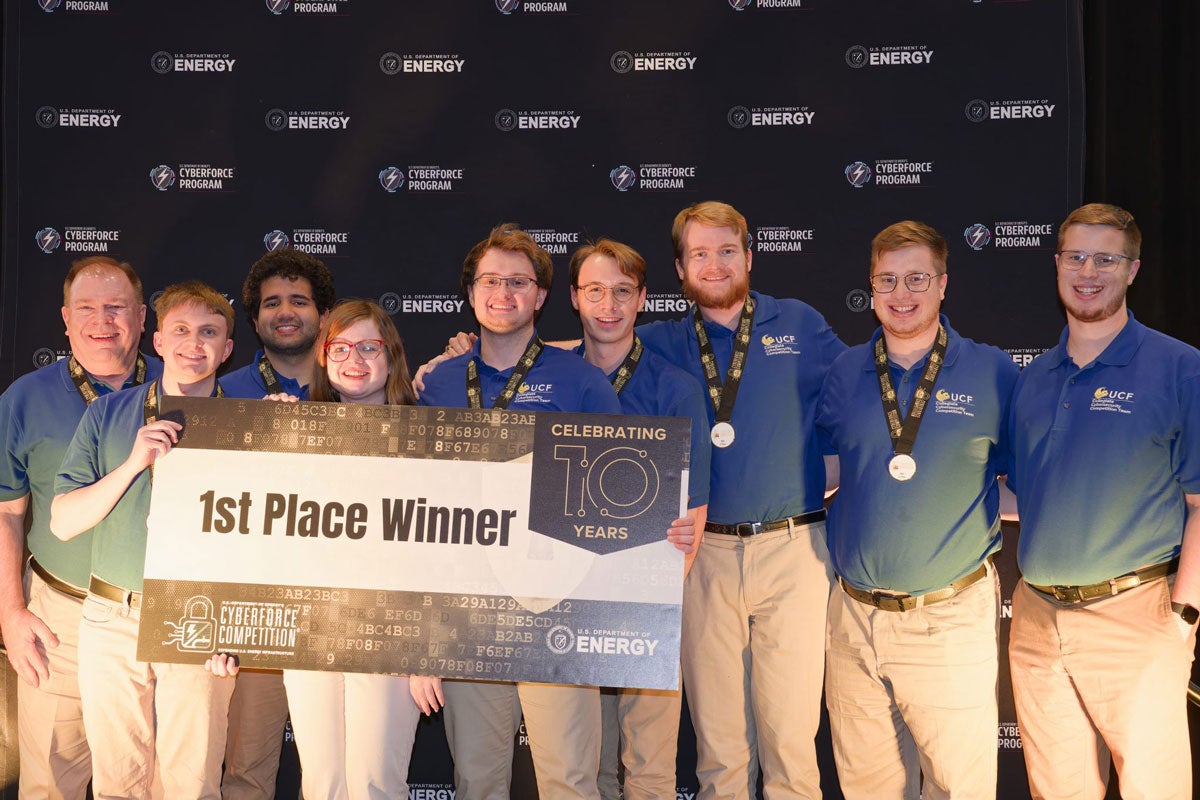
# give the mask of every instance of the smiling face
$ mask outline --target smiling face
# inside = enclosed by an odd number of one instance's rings
[[[232,352],[233,342],[230,338],[226,318],[199,303],[187,302],[176,306],[165,312],[153,337],[155,350],[163,360],[163,389],[170,394],[183,393],[182,387],[200,384],[202,389],[206,381],[213,378],[217,369]]]
[[[687,223],[681,241],[682,258],[675,261],[685,297],[703,308],[716,309],[729,309],[743,303],[749,292],[749,275],[753,256],[745,248],[745,242],[734,228],[706,226],[693,219]]]
[[[311,352],[320,332],[320,327],[325,315],[319,312],[313,297],[313,289],[308,279],[303,277],[287,278],[277,274],[263,281],[261,287],[261,298],[257,319],[253,325],[267,353],[293,356]]]
[[[622,273],[616,258],[597,252],[586,258],[580,266],[577,280],[579,288],[572,286],[570,291],[572,304],[579,312],[586,343],[615,343],[631,336],[637,315],[645,302],[646,289],[643,285],[639,292],[636,280]],[[607,291],[599,302],[592,302],[585,297],[581,290],[596,284],[612,289],[618,286],[624,286],[635,292],[635,296],[623,304],[616,301],[612,291]]]
[[[364,358],[353,345],[364,340],[383,340],[380,330],[374,321],[369,319],[360,319],[342,330],[325,344],[344,343],[352,347],[346,360],[339,362],[326,358],[326,366],[329,382],[337,392],[342,402],[381,405],[386,403],[386,388],[389,372],[389,360],[386,347],[381,347],[378,356],[370,359]]]
[[[879,256],[872,272],[872,278],[885,274],[896,276],[896,288],[890,293],[874,293],[874,308],[876,315],[889,339],[904,340],[932,336],[938,325],[938,316],[948,279],[946,274],[937,275],[938,266],[932,250],[924,245],[914,245],[883,253]],[[905,276],[920,273],[935,276],[930,282],[927,291],[915,293],[905,285]]]
[[[99,265],[86,268],[75,277],[70,286],[67,305],[61,310],[72,352],[85,370],[96,378],[122,380],[132,368],[146,315],[146,306],[137,301],[134,289],[126,275],[116,268]]]
[[[1057,266],[1057,281],[1059,296],[1069,316],[1075,320],[1086,323],[1101,322],[1125,311],[1127,289],[1132,283],[1140,266],[1140,260],[1121,260],[1114,272],[1098,272],[1090,257],[1080,270],[1072,271]],[[1124,254],[1127,247],[1126,234],[1117,228],[1098,224],[1074,224],[1067,228],[1060,246],[1061,250],[1079,250],[1091,254],[1098,252]]]
[[[547,295],[547,291],[534,283],[524,291],[516,291],[507,284],[491,290],[472,284],[468,289],[468,298],[474,310],[477,320],[486,331],[498,335],[519,334],[532,335],[534,320]],[[493,248],[486,251],[479,261],[475,271],[475,279],[486,275],[502,277],[522,276],[536,282],[534,266],[528,257],[518,252]]]

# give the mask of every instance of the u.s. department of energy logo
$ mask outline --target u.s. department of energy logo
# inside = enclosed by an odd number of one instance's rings
[[[150,63],[153,71],[159,74],[166,74],[172,71],[174,59],[173,53],[165,51],[158,51],[152,55]]]
[[[974,251],[978,251],[990,243],[992,238],[992,234],[989,228],[981,223],[975,223],[964,230],[964,239],[967,245]]]
[[[611,184],[619,191],[624,192],[633,187],[637,179],[636,171],[628,165],[621,165],[610,171],[609,175]]]
[[[497,129],[503,132],[510,132],[517,127],[517,115],[515,111],[504,107],[495,113],[494,122]]]
[[[969,121],[976,123],[982,122],[988,118],[990,110],[988,102],[981,99],[973,99],[967,103],[964,109],[964,114]]]
[[[865,163],[861,161],[855,161],[845,167],[844,174],[848,182],[855,188],[861,188],[872,179],[872,169]]]
[[[402,67],[402,61],[401,56],[397,53],[389,51],[385,53],[380,57],[379,64],[381,71],[385,74],[390,76],[398,74]]]
[[[394,166],[389,166],[378,172],[378,180],[383,189],[389,193],[395,193],[403,185],[405,178],[403,171]]]
[[[276,132],[280,132],[286,128],[288,116],[284,110],[277,108],[269,109],[264,117],[264,122],[269,129]]]
[[[621,74],[625,74],[633,70],[634,58],[630,51],[620,50],[613,53],[610,59],[610,66],[614,72]]]
[[[36,349],[31,360],[35,368],[39,368],[47,366],[53,363],[57,360],[57,356],[54,350],[50,348],[45,347]]]
[[[730,108],[727,113],[727,122],[733,128],[738,129],[742,129],[748,126],[751,121],[751,112],[745,105],[737,105]]]
[[[161,164],[150,170],[149,176],[152,184],[158,191],[165,191],[175,184],[176,180],[176,173],[173,168],[165,164]]]
[[[857,313],[864,311],[870,308],[871,300],[869,292],[860,288],[856,288],[847,293],[845,300],[848,310]]]
[[[49,106],[42,106],[37,109],[35,116],[37,122],[40,127],[47,129],[54,128],[58,122],[58,112],[56,108]]]
[[[571,629],[563,625],[556,625],[548,630],[546,634],[546,644],[549,650],[558,655],[565,655],[573,650],[575,641],[575,634]]]
[[[869,54],[866,48],[860,45],[854,45],[847,49],[844,56],[846,64],[850,67],[856,69],[862,69],[867,63]]]

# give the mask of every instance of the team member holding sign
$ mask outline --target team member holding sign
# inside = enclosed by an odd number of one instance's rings
[[[408,796],[407,775],[419,712],[411,694],[408,677],[391,675],[285,670],[284,677],[302,770],[302,793],[309,800],[353,800],[363,798]],[[374,302],[347,299],[333,307],[323,325],[317,359],[320,370],[313,379],[312,400],[358,404],[389,405],[412,404],[415,400],[402,342],[390,317]]]
[[[192,282],[169,286],[155,304],[158,326],[153,338],[155,348],[164,361],[162,380],[99,398],[89,405],[69,447],[56,481],[50,526],[55,535],[66,541],[94,527],[91,574],[79,638],[79,679],[84,721],[93,754],[93,790],[96,797],[148,797],[157,771],[167,798],[220,798],[221,759],[225,749],[227,709],[234,682],[219,679],[198,665],[137,662],[136,655],[153,462],[173,448],[182,425],[157,417],[161,395],[221,396],[214,374],[232,350],[233,311],[227,300],[205,284]],[[213,673],[224,674],[227,667],[223,656],[213,658]]]

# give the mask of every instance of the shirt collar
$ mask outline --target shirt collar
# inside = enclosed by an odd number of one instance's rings
[[[1113,366],[1124,366],[1130,363],[1146,334],[1146,327],[1136,320],[1132,311],[1126,309],[1128,317],[1126,324],[1117,335],[1093,362]],[[1065,326],[1061,334],[1058,344],[1044,355],[1051,369],[1057,368],[1070,361],[1067,345],[1069,334],[1069,326]]]
[[[943,365],[948,367],[954,364],[961,349],[962,337],[952,328],[945,314],[939,314],[939,322],[946,330],[948,339],[946,356]],[[873,354],[876,341],[883,335],[883,328],[879,325],[867,343],[868,353]],[[867,362],[863,368],[864,371],[875,371],[873,356]],[[925,355],[909,369],[915,369],[923,366],[927,360],[928,354]]]

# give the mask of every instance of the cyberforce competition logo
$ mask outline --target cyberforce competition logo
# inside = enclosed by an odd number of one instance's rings
[[[1033,223],[1026,221],[1000,221],[993,224],[990,228],[982,223],[975,223],[964,229],[964,241],[973,251],[979,251],[990,244],[997,249],[1020,249],[1031,250],[1048,249],[1056,243],[1056,229],[1053,222]]]
[[[162,163],[149,171],[149,179],[152,186],[159,191],[167,191],[173,187],[177,187],[179,191],[191,192],[214,191],[231,191],[236,174],[235,167],[225,167],[208,164],[196,164],[182,163],[177,168]]]
[[[464,178],[464,169],[460,167],[445,167],[437,165],[409,165],[406,171],[394,166],[384,167],[377,176],[380,187],[390,195],[401,191],[434,193],[455,191],[459,189]]]
[[[385,312],[391,316],[398,314],[454,314],[462,311],[465,301],[460,295],[441,293],[409,293],[405,294],[390,291],[383,294],[378,301]]]
[[[57,11],[92,13],[107,13],[111,10],[109,0],[37,0],[37,4],[42,11],[48,13],[53,13]]]
[[[618,74],[627,74],[631,72],[690,71],[695,69],[697,58],[689,52],[632,52],[620,49],[612,54],[609,61],[611,69]]]
[[[808,106],[753,106],[735,105],[726,112],[726,122],[734,129],[743,129],[749,127],[787,127],[810,126],[814,123],[815,112]]]
[[[571,130],[578,129],[582,116],[573,110],[516,110],[509,108],[502,108],[494,114],[494,123],[497,129],[505,133],[520,130]]]
[[[565,14],[571,12],[573,6],[577,4],[575,0],[554,2],[547,2],[523,0],[494,0],[494,5],[497,11],[506,16],[516,13],[531,14]]]
[[[620,165],[609,171],[609,180],[614,189],[623,192],[635,189],[654,191],[671,191],[692,189],[696,175],[696,165],[676,165],[668,163],[648,163],[639,165],[636,169],[628,165]]]
[[[751,249],[756,253],[798,253],[810,249],[814,241],[814,228],[800,228],[789,226],[761,226],[756,228],[750,242]]]
[[[162,645],[173,645],[181,652],[211,653],[217,650],[236,648],[242,652],[265,653],[294,653],[299,626],[300,606],[296,604],[248,601],[221,601],[218,614],[212,599],[204,595],[194,595],[184,602],[181,616],[175,621],[163,621],[168,633]]]
[[[990,120],[1011,120],[1050,119],[1057,105],[1045,98],[1038,100],[992,100],[974,99],[968,102],[964,108],[964,114],[970,122],[980,123]]]
[[[230,73],[234,71],[237,59],[233,58],[227,53],[172,53],[168,51],[158,51],[152,55],[150,62],[151,69],[158,74],[198,72],[203,73]]]
[[[288,130],[302,130],[306,131],[319,130],[343,131],[349,128],[351,116],[342,110],[287,110],[280,108],[272,108],[264,115],[264,122],[267,128],[276,132]]]
[[[298,250],[312,254],[330,256],[346,256],[349,242],[349,232],[333,232],[319,228],[295,229],[290,236],[281,229],[272,230],[263,237],[264,248],[269,252],[290,246]]]
[[[313,2],[289,0],[264,0],[266,9],[274,16],[282,16],[287,14],[304,15],[343,15],[348,14],[350,0],[338,0],[322,2]]]
[[[1132,414],[1136,394],[1132,391],[1103,386],[1097,388],[1093,393],[1091,403],[1089,407],[1090,411],[1108,412],[1124,414]]]
[[[975,417],[975,408],[974,399],[972,395],[949,388],[939,388],[935,391],[933,413],[952,414],[970,417]]]
[[[924,65],[930,64],[935,52],[924,45],[892,45],[867,47],[855,44],[846,50],[844,57],[846,64],[853,69],[861,69],[866,67],[885,66]]]
[[[856,161],[847,165],[844,170],[845,178],[850,185],[856,188],[861,188],[871,182],[879,186],[917,186],[926,185],[933,172],[933,161],[919,161],[907,159],[878,159],[873,162],[873,167],[866,162]]]
[[[35,238],[38,248],[44,253],[52,253],[61,246],[64,252],[91,253],[106,253],[120,241],[121,231],[117,229],[104,229],[88,226],[74,226],[64,228],[61,234],[55,227],[46,227],[37,231]]]
[[[35,118],[38,125],[44,129],[61,128],[115,128],[119,126],[122,114],[111,108],[60,108],[52,106],[41,106],[36,111]]]
[[[402,54],[392,51],[383,54],[379,60],[379,68],[385,75],[408,74],[433,74],[462,73],[466,62],[459,54]]]
[[[753,8],[765,10],[776,9],[806,9],[812,6],[813,0],[727,0],[729,7],[736,11],[743,11]]]
[[[601,654],[619,656],[653,656],[659,645],[659,640],[650,638],[648,632],[582,628],[575,630],[565,625],[559,624],[548,629],[545,636],[546,648],[556,655],[566,655],[572,653]]]

